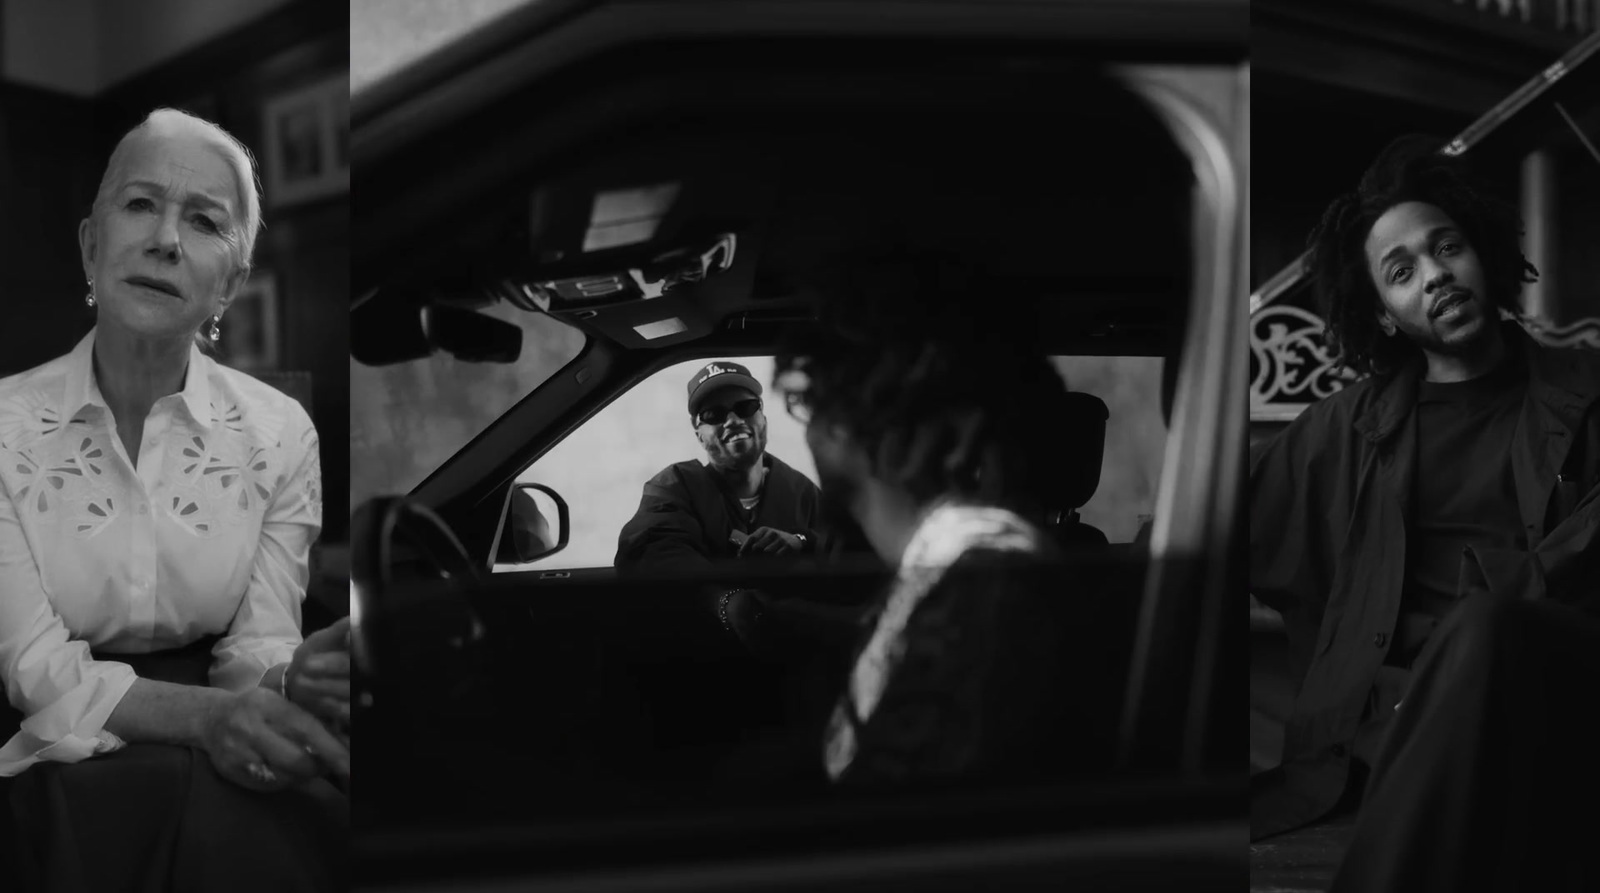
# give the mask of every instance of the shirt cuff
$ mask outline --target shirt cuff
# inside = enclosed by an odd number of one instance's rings
[[[113,752],[125,746],[125,742],[113,733],[104,729],[104,725],[138,677],[127,664],[112,664],[107,672],[69,692],[54,703],[24,720],[19,730],[0,750],[0,777],[13,776],[41,761],[75,763],[99,754]]]
[[[211,684],[215,687],[234,692],[242,692],[260,686],[262,680],[273,667],[291,662],[297,643],[279,642],[261,642],[244,650],[236,647],[229,650],[211,672],[210,677]]]

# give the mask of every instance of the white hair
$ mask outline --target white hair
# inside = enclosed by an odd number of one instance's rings
[[[253,157],[247,147],[218,125],[183,111],[170,108],[157,108],[121,138],[109,159],[97,192],[91,215],[97,222],[117,185],[117,176],[134,136],[153,130],[164,132],[187,132],[198,136],[220,153],[233,170],[238,194],[238,207],[242,213],[241,225],[236,226],[231,240],[234,246],[239,269],[246,272],[251,268],[255,243],[262,225],[260,206],[260,186]]]

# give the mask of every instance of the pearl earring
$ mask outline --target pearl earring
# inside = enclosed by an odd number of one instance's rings
[[[221,316],[218,314],[213,317],[208,335],[209,339],[214,343],[220,339],[220,329],[219,325]]]
[[[92,278],[88,278],[87,282],[89,290],[85,297],[85,303],[90,308],[96,307],[96,299],[94,289],[94,282]]]

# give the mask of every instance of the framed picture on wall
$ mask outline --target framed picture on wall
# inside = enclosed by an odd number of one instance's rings
[[[345,193],[349,187],[348,140],[348,77],[341,74],[275,97],[264,103],[264,142],[263,177],[268,207],[282,207]]]
[[[281,359],[280,344],[280,297],[275,276],[269,272],[256,270],[242,288],[220,323],[221,334],[218,343],[223,363],[243,371],[269,371],[278,368]]]

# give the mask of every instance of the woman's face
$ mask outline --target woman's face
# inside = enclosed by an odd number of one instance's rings
[[[80,226],[80,245],[87,274],[93,279],[100,324],[151,337],[192,336],[208,318],[225,310],[243,279],[235,247],[242,224],[235,173],[223,154],[195,134],[151,130],[132,135],[112,179],[112,189],[100,210]]]

